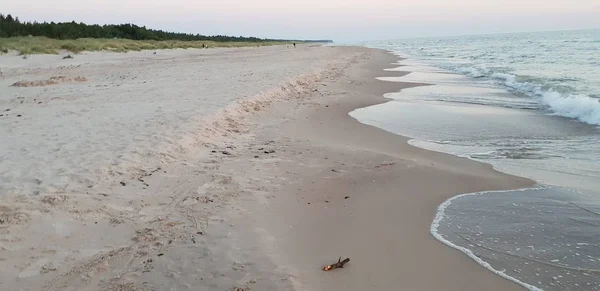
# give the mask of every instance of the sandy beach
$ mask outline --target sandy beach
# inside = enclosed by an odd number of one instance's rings
[[[26,60],[16,56],[1,56],[0,94],[2,143],[0,156],[0,290],[432,290],[517,290],[521,287],[490,272],[460,252],[443,245],[429,233],[438,206],[455,195],[477,191],[511,189],[532,185],[532,181],[495,172],[490,166],[454,156],[419,149],[406,144],[409,139],[360,123],[347,114],[355,109],[384,102],[383,94],[422,84],[379,81],[376,77],[396,77],[404,73],[382,70],[393,67],[398,58],[384,51],[353,47],[300,46],[295,49],[283,46],[261,48],[185,50],[127,53],[85,53],[67,61],[57,56],[33,56]],[[320,269],[341,257],[352,259],[344,268],[325,273]]]

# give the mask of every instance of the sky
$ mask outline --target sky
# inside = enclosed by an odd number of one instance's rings
[[[14,15],[25,21],[71,21],[100,24],[131,23],[156,29],[210,35],[216,34],[254,36],[268,38],[303,39],[332,39],[338,42],[345,42],[423,37],[497,33],[600,28],[600,0],[377,0],[166,0],[63,0],[59,1],[37,0],[20,1],[2,0],[1,13]]]

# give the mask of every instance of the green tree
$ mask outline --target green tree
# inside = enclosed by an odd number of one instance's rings
[[[203,40],[208,40],[220,42],[236,41],[241,42],[246,41],[250,42],[267,41],[271,40],[252,37],[245,37],[241,36],[237,37],[219,35],[215,36],[207,36],[199,34],[176,33],[150,29],[132,24],[106,25],[89,25],[82,23],[76,23],[75,21],[58,23],[52,22],[48,23],[30,22],[21,22],[18,17],[14,17],[10,14],[4,15],[0,13],[0,37],[25,36],[44,36],[50,38],[66,39],[89,38],[121,38],[137,40],[180,40],[184,41]]]

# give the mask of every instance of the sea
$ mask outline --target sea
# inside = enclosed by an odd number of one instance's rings
[[[425,149],[447,153],[491,164],[496,170],[536,180],[537,185],[531,188],[508,191],[469,193],[452,198],[441,205],[431,227],[431,234],[444,243],[463,252],[489,270],[530,290],[600,290],[600,30],[567,31],[485,35],[364,42],[359,45],[391,51],[399,57],[398,64],[389,70],[409,73],[401,77],[381,77],[387,81],[431,84],[386,94],[390,102],[355,110],[349,114],[363,123],[411,138],[410,144]]]

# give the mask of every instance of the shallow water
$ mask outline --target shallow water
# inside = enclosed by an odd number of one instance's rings
[[[526,282],[544,290],[600,290],[600,201],[595,193],[577,192],[562,188],[539,188],[521,191],[493,192],[480,195],[469,195],[453,200],[443,212],[444,217],[435,230],[445,239],[470,250],[478,257],[490,263],[495,269],[521,281]]]
[[[583,54],[600,55],[600,44],[589,41],[600,38],[598,31],[583,31],[570,34],[552,33],[395,41],[371,43],[367,46],[392,50],[404,58],[393,71],[413,72],[403,77],[381,79],[388,81],[415,82],[433,84],[387,94],[390,102],[356,110],[349,114],[361,122],[412,138],[410,143],[419,147],[453,154],[492,164],[497,170],[533,179],[541,184],[539,188],[522,191],[492,192],[461,196],[443,205],[438,214],[439,221],[433,224],[432,233],[440,240],[463,251],[488,268],[531,289],[558,290],[599,290],[600,258],[600,145],[600,118],[600,104],[597,98],[600,92],[600,70],[593,71]],[[547,50],[548,45],[559,51],[534,53],[535,48]],[[530,51],[530,57],[518,57],[517,44],[520,52]],[[584,41],[579,42],[562,42],[573,39]]]
[[[365,123],[402,135],[414,138],[411,142],[415,146],[471,158],[493,164],[499,170],[533,179],[539,182],[560,186],[583,188],[590,191],[596,191],[600,189],[600,137],[600,131],[598,127],[549,114],[537,109],[536,104],[529,98],[518,96],[499,86],[481,83],[464,76],[453,74],[449,72],[423,73],[416,72],[397,78],[381,78],[390,81],[424,82],[436,85],[411,88],[395,93],[385,94],[393,101],[353,111],[350,115]],[[412,66],[415,70],[428,71],[432,70],[427,64],[420,67]]]

